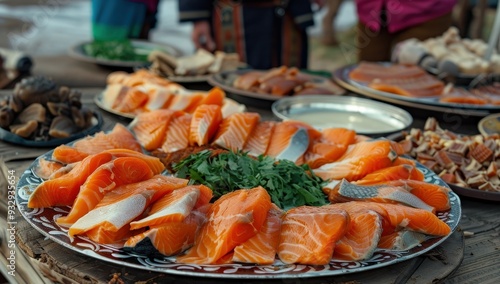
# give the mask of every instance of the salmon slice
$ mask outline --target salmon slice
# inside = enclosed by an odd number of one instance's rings
[[[113,155],[113,158],[130,157],[138,158],[144,161],[148,166],[154,173],[161,173],[164,169],[165,171],[165,166],[161,161],[159,158],[144,154],[140,152],[135,151],[128,149],[112,149],[103,151],[105,153],[109,153]]]
[[[199,103],[203,98],[204,94],[200,93],[195,93],[189,94],[184,93],[180,94],[176,94],[171,101],[172,102],[168,105],[168,109],[178,111],[184,111],[190,113],[192,113],[196,108],[199,104]]]
[[[131,223],[131,229],[136,229],[148,226],[155,226],[170,222],[182,222],[191,212],[200,198],[201,194],[208,195],[202,198],[207,205],[212,196],[212,192],[208,187],[201,185],[193,185],[191,186],[187,186],[176,190],[164,196],[153,204],[147,216],[137,221]],[[200,203],[200,206],[205,205]]]
[[[147,111],[152,111],[167,108],[173,97],[176,90],[168,87],[161,86],[154,84],[144,84],[143,87],[148,95],[148,100],[144,107],[144,111],[149,112]]]
[[[52,173],[49,177],[48,179],[53,179],[58,178],[68,173],[75,167],[79,164],[83,162],[81,161],[79,162],[77,162],[65,165]]]
[[[406,164],[402,164],[400,165],[395,165],[380,169],[368,174],[361,179],[353,182],[354,184],[361,185],[370,185],[383,183],[387,181],[403,179],[407,179],[411,178],[412,173],[414,169],[414,167],[410,165]]]
[[[332,203],[354,201],[369,201],[383,203],[395,203],[404,204],[415,208],[419,208],[430,212],[435,213],[436,209],[423,201],[403,188],[398,186],[389,186],[385,184],[375,185],[357,185],[344,180],[328,193],[328,198]]]
[[[283,218],[278,249],[278,256],[281,261],[287,264],[325,265],[329,263],[332,257],[336,242],[342,238],[347,231],[349,222],[349,214],[344,210],[323,206],[319,207],[307,206],[300,206],[288,210]]]
[[[72,205],[80,190],[80,186],[85,182],[88,176],[92,173],[100,166],[112,160],[112,155],[108,153],[101,153],[89,156],[76,165],[69,173],[58,178],[50,179],[39,184],[31,194],[28,201],[28,208],[39,208],[57,206]]]
[[[312,169],[317,168],[325,164],[330,163],[335,161],[343,155],[349,146],[355,142],[356,132],[352,130],[344,128],[329,128],[321,130],[321,136],[317,139],[312,141],[310,146],[304,156],[304,160]]]
[[[166,194],[184,186],[187,184],[187,180],[159,175],[156,175],[149,179],[136,183],[124,184],[105,194],[101,201],[95,207],[95,208],[81,218],[74,224],[69,229],[70,238],[77,234],[81,234],[85,233],[94,235],[95,240],[100,239],[117,240],[132,235],[122,234],[125,226],[130,232],[130,227],[129,223],[137,218],[148,206],[156,201]],[[137,201],[137,208],[126,208],[125,206],[133,205]],[[105,216],[94,217],[102,213]],[[137,230],[130,233],[137,233],[142,232]],[[123,210],[121,211],[111,211],[113,210]]]
[[[125,92],[121,92],[114,102],[112,108],[117,111],[127,113],[135,113],[146,104],[149,98],[148,94],[144,92],[137,88],[130,88]]]
[[[155,173],[151,170],[146,162],[139,158],[133,157],[120,157],[98,167],[87,179],[81,187],[79,192],[68,215],[58,218],[56,222],[61,225],[68,226],[76,222],[79,218],[83,216],[95,207],[99,203],[106,193],[121,185],[137,182],[151,178]]]
[[[269,143],[271,139],[274,128],[277,122],[273,121],[260,121],[255,127],[249,136],[242,150],[250,155],[256,156],[263,155],[266,153]]]
[[[110,231],[103,227],[99,226],[95,227],[91,229],[84,233],[89,239],[99,244],[111,244],[122,245],[124,242],[126,240],[134,235],[139,233],[139,231],[135,231],[131,230],[129,224],[125,224],[125,225],[116,231]],[[139,230],[142,231],[144,230]]]
[[[125,226],[129,227],[129,223],[142,213],[147,207],[150,202],[152,196],[154,196],[154,190],[141,190],[139,193],[131,195],[126,198],[104,206],[96,207],[95,209],[91,210],[72,224],[68,231],[68,235],[72,240],[76,235],[80,235],[97,228],[101,231],[93,233],[106,234],[108,239],[120,239],[123,235],[123,231]],[[94,238],[100,238],[97,234]],[[129,232],[131,230],[127,228]]]
[[[390,65],[385,65],[377,63],[367,62],[362,61],[349,74],[350,79],[361,82],[369,83],[376,79],[380,80],[396,78],[414,78],[422,76],[427,73],[423,69],[417,66],[411,65],[396,64]]]
[[[463,88],[454,88],[448,93],[444,94],[439,98],[439,102],[446,103],[465,104],[480,105],[484,105],[490,103],[488,99],[483,96],[478,95]]]
[[[194,210],[181,222],[175,222],[165,223],[161,225],[152,227],[143,233],[137,234],[130,238],[126,241],[123,248],[125,251],[129,251],[146,255],[155,255],[156,251],[166,256],[176,255],[184,251],[192,246],[199,230],[207,220],[206,213],[212,204],[207,204],[207,205]]]
[[[129,127],[134,134],[138,142],[143,146],[145,150],[150,151],[160,148],[164,141],[166,136],[166,130],[170,120],[174,116],[174,111],[166,109],[154,110],[156,111],[145,112],[138,114],[130,124]]]
[[[428,238],[425,234],[407,230],[401,230],[385,236],[381,237],[377,246],[378,248],[392,250],[408,250],[418,245],[423,242]]]
[[[57,146],[54,150],[52,154],[52,159],[53,159],[62,163],[67,164],[77,162],[82,160],[90,154],[88,153],[81,152],[76,149],[76,148],[66,145],[62,144],[64,145]]]
[[[311,141],[321,136],[321,132],[315,129],[311,126],[305,123],[297,121],[287,120],[289,121],[278,122],[274,128],[267,150],[265,154],[277,159],[285,159],[296,163],[301,160],[302,157],[307,150]]]
[[[251,133],[260,120],[260,116],[258,113],[247,112],[243,113],[235,113],[224,119],[223,120],[218,130],[212,143],[221,147],[235,151],[242,150],[245,144]]]
[[[318,168],[313,170],[316,175],[325,180],[332,179],[337,180],[346,179],[349,181],[354,181],[362,178],[368,174],[377,170],[390,166],[393,160],[397,157],[391,147],[390,140],[380,139],[376,140],[365,141],[350,145],[345,153],[335,162],[326,164]]]
[[[379,242],[382,232],[382,217],[374,211],[370,210],[358,210],[354,211],[348,211],[350,218],[348,229],[344,236],[336,243],[333,255],[334,259],[349,261],[358,261],[371,258]]]
[[[34,174],[39,177],[45,180],[49,179],[53,174],[61,169],[64,165],[59,162],[55,161],[48,160],[43,158],[39,158],[36,165],[33,169]]]
[[[325,206],[332,206],[336,208],[345,209],[350,207],[355,209],[364,208],[372,210],[380,214],[385,220],[389,224],[395,229],[391,232],[384,227],[383,236],[399,230],[402,228],[434,236],[445,236],[451,233],[450,227],[431,212],[425,210],[398,204],[380,203],[375,202],[355,201],[351,201],[353,202],[331,204]]]
[[[282,210],[273,203],[272,206],[268,213],[266,220],[260,231],[256,235],[240,245],[234,248],[234,253],[232,257],[232,262],[252,263],[261,265],[272,264],[275,260],[279,243],[282,219],[281,219],[284,214],[283,210]]]
[[[83,153],[94,154],[101,152],[105,150],[113,149],[118,148],[128,149],[140,152],[142,151],[141,146],[135,138],[134,136],[126,127],[119,123],[117,123],[109,133],[99,132],[92,136],[88,136],[75,142],[73,146],[76,150]]]
[[[174,152],[178,150],[187,148],[189,144],[189,134],[192,117],[192,114],[182,114],[184,115],[174,116],[168,125],[166,132],[166,137],[164,142],[160,149],[166,153]]]
[[[194,146],[201,146],[209,144],[216,133],[222,121],[221,107],[217,105],[200,105],[193,113],[189,131],[189,145]]]
[[[260,231],[267,217],[268,212],[271,207],[271,200],[269,195],[265,189],[260,186],[252,189],[247,189],[237,190],[224,195],[214,202],[207,214],[209,220],[203,226],[192,248],[184,255],[177,257],[177,262],[184,263],[211,264],[215,263],[221,258],[238,246],[254,236]]]
[[[394,160],[393,165],[394,166],[401,165],[406,164],[404,165],[409,165],[413,167],[411,171],[409,179],[414,180],[423,181],[425,177],[425,176],[422,171],[420,171],[417,167],[415,160],[399,156]]]
[[[214,87],[208,91],[202,98],[199,103],[199,105],[208,104],[212,104],[216,105],[223,106],[226,95],[224,91],[220,88],[218,87]]]
[[[403,188],[412,194],[416,196],[429,205],[433,207],[438,211],[445,211],[450,209],[450,204],[449,195],[450,189],[446,187],[435,184],[428,183],[424,181],[412,180],[396,180],[385,183],[388,186],[395,186]]]

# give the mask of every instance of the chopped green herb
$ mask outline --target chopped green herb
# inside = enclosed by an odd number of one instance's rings
[[[91,43],[84,45],[84,52],[88,55],[97,58],[109,60],[132,61],[140,61],[147,62],[147,54],[139,54],[129,40],[118,40],[114,41],[94,41]]]
[[[327,197],[321,189],[326,183],[311,171],[308,165],[299,166],[290,161],[284,160],[277,161],[270,157],[262,155],[256,158],[249,156],[245,153],[228,151],[212,157],[211,151],[205,150],[189,156],[173,166],[175,176],[183,178],[189,178],[191,184],[203,184],[211,188],[215,199],[231,191],[245,188],[249,189],[260,185],[268,191],[273,202],[282,209],[286,209],[303,205],[320,206],[328,203]]]

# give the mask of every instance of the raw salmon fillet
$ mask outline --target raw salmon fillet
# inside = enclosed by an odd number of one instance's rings
[[[338,203],[325,206],[330,206],[335,208],[344,209],[352,208],[356,209],[363,208],[375,211],[385,219],[384,230],[383,235],[390,234],[403,228],[433,236],[445,236],[451,233],[450,227],[431,212],[422,209],[414,208],[408,206],[396,204],[381,203],[364,201],[353,201],[345,203]]]
[[[45,180],[49,179],[54,173],[61,170],[64,166],[62,163],[55,161],[48,160],[42,157],[38,159],[37,158],[37,163],[33,170],[35,175]]]
[[[87,235],[91,234],[94,241],[108,243],[112,240],[117,240],[132,236],[127,233],[123,229],[125,226],[129,232],[130,228],[129,222],[137,218],[148,206],[156,201],[166,194],[187,185],[188,180],[158,175],[156,175],[151,178],[140,182],[122,185],[107,193],[95,207],[95,208],[81,218],[70,227],[69,233],[70,237],[87,232]],[[128,208],[125,206],[133,206],[134,204],[139,205],[135,208]],[[136,234],[141,231],[135,231]]]
[[[81,217],[93,209],[99,203],[106,193],[121,185],[126,184],[133,183],[149,179],[158,173],[151,170],[146,162],[139,158],[133,157],[120,157],[98,167],[93,173],[89,175],[85,182],[80,188],[79,192],[68,215],[57,219],[57,223],[61,225],[68,226],[76,222]]]
[[[244,113],[235,113],[226,118],[224,118],[218,130],[212,143],[221,147],[235,151],[242,150],[245,143],[250,136],[251,133],[260,120],[260,116],[258,113],[246,112]]]
[[[262,265],[272,264],[275,260],[280,238],[282,219],[284,211],[279,208],[274,203],[269,211],[265,222],[260,231],[256,235],[240,245],[234,248],[234,253],[232,257],[232,262],[252,263]]]
[[[189,144],[189,133],[192,115],[186,113],[181,115],[173,117],[170,122],[167,128],[166,133],[166,137],[160,149],[166,153],[176,152],[176,151],[187,148]]]
[[[407,190],[400,186],[390,186],[386,184],[374,185],[358,185],[344,180],[336,186],[336,187],[329,191],[328,198],[332,203],[354,201],[369,201],[381,203],[387,203],[402,204],[416,208],[419,208],[430,212],[435,213],[436,209],[425,202],[415,195],[412,194]]]
[[[251,133],[243,148],[243,152],[248,152],[249,155],[257,156],[265,154],[267,150],[269,143],[271,139],[274,128],[277,122],[273,121],[260,121]]]
[[[131,229],[137,229],[149,226],[149,227],[163,224],[169,222],[182,222],[191,212],[196,205],[202,206],[208,203],[212,197],[212,191],[207,187],[203,185],[191,185],[176,190],[163,196],[160,200],[156,201],[152,206],[146,217],[131,223]]]
[[[297,121],[289,120],[277,123],[274,128],[272,134],[267,150],[265,154],[277,159],[286,159],[296,163],[301,160],[303,155],[307,150],[311,141],[321,136],[321,133],[308,124],[303,122]],[[298,137],[301,138],[297,140],[293,137]],[[289,154],[291,149],[294,154]]]
[[[382,236],[379,241],[377,247],[382,249],[397,250],[408,250],[416,246],[425,241],[428,237],[424,234],[412,231],[406,230],[401,230],[388,235]]]
[[[324,206],[319,207],[307,206],[299,206],[291,209],[287,211],[283,219],[278,250],[278,256],[281,261],[287,264],[293,263],[311,265],[325,265],[329,263],[332,257],[336,242],[342,238],[348,229],[349,219],[349,215],[345,210]]]
[[[208,220],[201,229],[192,248],[184,255],[177,257],[177,262],[184,263],[213,264],[232,250],[257,234],[261,229],[267,217],[268,212],[271,207],[271,200],[269,195],[265,189],[260,186],[252,189],[243,189],[234,191],[224,195],[214,202],[207,214]]]
[[[388,186],[396,186],[401,187],[419,198],[423,201],[436,209],[436,211],[444,211],[450,209],[450,204],[449,195],[450,189],[446,187],[435,184],[424,182],[426,181],[412,180],[397,180],[393,181],[390,181],[385,184]]]
[[[304,160],[310,167],[314,169],[328,163],[334,162],[343,155],[349,146],[355,142],[356,132],[352,130],[344,128],[326,128],[321,131],[321,136],[317,139],[313,140],[304,156]]]
[[[138,114],[130,124],[129,127],[135,136],[138,142],[143,146],[145,150],[150,151],[160,148],[164,142],[166,135],[166,130],[170,120],[174,115],[174,111],[166,109],[162,109],[149,112],[145,112]]]
[[[80,152],[91,154],[95,154],[103,151],[111,149],[120,148],[128,149],[136,151],[141,152],[142,150],[140,145],[133,135],[126,127],[119,123],[117,123],[109,133],[99,132],[92,136],[88,136],[75,142],[72,146]]]
[[[123,250],[135,252],[147,255],[155,255],[157,251],[163,255],[168,256],[175,255],[191,247],[195,240],[198,232],[207,219],[206,213],[212,204],[208,204],[206,205],[194,210],[181,222],[171,222],[152,227],[148,230],[142,233],[137,234],[126,241]],[[155,248],[151,249],[151,244]]]
[[[193,112],[189,132],[189,145],[194,146],[201,146],[209,144],[219,128],[220,124],[222,121],[222,116],[221,107],[217,105],[201,105]]]
[[[368,174],[361,179],[353,182],[354,184],[363,185],[379,184],[388,181],[404,179],[410,179],[414,169],[414,167],[410,165],[406,164],[399,165],[395,165],[380,169]]]
[[[334,259],[349,261],[357,261],[371,258],[379,242],[382,232],[382,217],[374,211],[361,209],[348,211],[350,218],[348,229],[344,236],[336,243],[333,255]]]
[[[204,94],[200,93],[194,93],[190,94],[182,93],[183,94],[179,94],[175,95],[168,106],[168,109],[178,111],[184,111],[188,113],[190,113],[194,111],[204,97]]]
[[[326,164],[318,168],[313,170],[316,175],[326,180],[332,179],[337,180],[346,179],[349,181],[354,181],[362,178],[368,174],[377,170],[390,166],[393,160],[397,157],[394,151],[392,150],[390,141],[383,139],[365,141],[350,145],[345,153],[339,159],[334,162]]]
[[[62,144],[64,145],[57,146],[54,150],[52,154],[52,159],[60,162],[66,164],[77,162],[82,160],[89,155],[89,153],[81,152],[76,149],[76,148],[66,145]]]
[[[87,157],[79,163],[68,173],[58,178],[50,179],[40,183],[31,194],[28,201],[28,208],[38,208],[56,206],[72,205],[80,190],[80,186],[86,181],[87,177],[93,173],[98,167],[112,160],[112,155],[108,153],[98,153],[100,154],[91,155]]]

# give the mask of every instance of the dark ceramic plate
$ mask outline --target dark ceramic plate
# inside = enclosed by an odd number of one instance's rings
[[[82,138],[88,135],[91,135],[101,130],[103,122],[101,114],[97,112],[94,112],[94,119],[95,117],[94,125],[88,128],[69,137],[65,138],[55,138],[45,141],[37,141],[23,138],[5,129],[0,128],[0,140],[14,144],[25,146],[46,147],[50,147],[57,146],[68,143],[77,139]]]

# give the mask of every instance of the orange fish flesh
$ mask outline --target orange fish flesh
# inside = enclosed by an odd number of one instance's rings
[[[246,112],[244,113],[235,113],[226,118],[224,118],[218,130],[212,143],[221,147],[235,151],[242,150],[245,144],[251,133],[257,124],[260,120],[260,116],[258,113]]]

